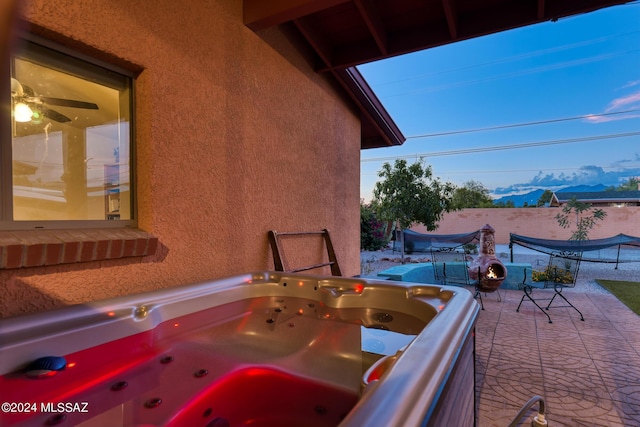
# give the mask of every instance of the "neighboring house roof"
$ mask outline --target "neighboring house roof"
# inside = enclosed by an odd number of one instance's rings
[[[599,203],[608,203],[631,202],[640,202],[640,191],[602,191],[598,192],[559,192],[553,193],[550,205],[566,203],[574,198],[580,202]]]
[[[264,0],[243,0],[243,18],[245,25],[255,31],[291,22],[315,52],[316,71],[331,73],[346,90],[361,110],[362,128],[361,148],[373,148],[403,144],[405,138],[364,80],[357,76],[356,65],[541,22],[549,21],[614,5],[628,3],[632,0],[583,0],[579,1],[551,0],[524,1],[520,0],[466,1],[442,0],[391,0],[379,1],[349,0],[285,0],[268,2]]]

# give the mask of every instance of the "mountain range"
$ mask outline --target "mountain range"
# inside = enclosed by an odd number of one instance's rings
[[[507,203],[508,201],[512,201],[515,207],[521,207],[525,205],[525,203],[529,206],[535,206],[545,190],[543,189],[538,189],[527,193],[504,196],[493,200],[494,203],[501,203],[499,202]],[[598,184],[596,185],[581,185],[564,187],[554,192],[592,192],[603,191],[609,187],[602,184]]]

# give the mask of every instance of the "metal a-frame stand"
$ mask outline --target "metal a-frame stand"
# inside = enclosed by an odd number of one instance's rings
[[[274,261],[274,267],[276,271],[291,272],[299,272],[324,267],[330,265],[332,276],[342,276],[341,272],[332,243],[329,232],[326,228],[320,231],[300,232],[277,232],[271,229],[268,234],[270,244],[272,249]],[[326,247],[328,258],[328,262],[309,265],[296,268],[290,269],[278,238],[296,236],[314,236],[320,235],[323,239]]]

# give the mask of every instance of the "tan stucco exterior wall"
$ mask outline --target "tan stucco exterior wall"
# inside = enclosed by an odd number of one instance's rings
[[[509,233],[517,234],[531,237],[564,240],[569,238],[574,227],[565,230],[559,226],[555,216],[561,212],[561,208],[480,208],[478,209],[469,209],[445,214],[437,230],[430,233],[443,234],[451,234],[468,232],[476,230],[489,223],[496,231],[495,238],[497,244],[509,244]],[[636,236],[640,236],[640,207],[606,207],[601,209],[608,213],[603,221],[598,221],[589,234],[591,239],[610,237],[621,233]],[[422,233],[428,233],[423,225],[415,225],[412,230]]]
[[[139,227],[159,238],[159,251],[154,257],[0,271],[0,317],[172,286],[251,271],[274,269],[267,238],[267,230],[292,231],[330,229],[344,276],[359,274],[359,181],[360,125],[358,114],[334,81],[313,71],[311,62],[287,29],[275,29],[256,34],[242,24],[242,2],[234,0],[183,2],[173,0],[123,1],[28,0],[22,3],[21,16],[55,41],[87,48],[87,52],[100,52],[142,71],[136,81],[137,188]],[[298,255],[306,247],[311,258],[320,256],[321,244],[298,244]]]

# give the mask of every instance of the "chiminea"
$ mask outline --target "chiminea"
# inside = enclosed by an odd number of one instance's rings
[[[504,265],[495,255],[495,237],[494,239],[495,230],[487,223],[480,231],[480,255],[470,262],[468,269],[469,277],[477,283],[477,289],[482,292],[495,292],[507,277],[507,271]]]

